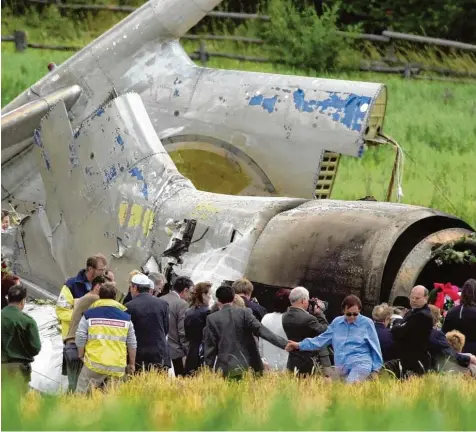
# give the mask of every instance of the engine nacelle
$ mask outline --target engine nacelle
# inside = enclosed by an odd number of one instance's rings
[[[411,288],[417,284],[423,284],[431,291],[434,282],[452,282],[460,286],[470,277],[475,277],[476,266],[465,265],[453,266],[449,265],[437,266],[434,260],[430,259],[434,245],[450,242],[469,234],[473,229],[460,219],[435,210],[399,204],[362,201],[355,202],[321,200],[310,202],[275,216],[267,225],[253,249],[245,276],[254,282],[258,299],[268,308],[272,308],[272,298],[277,287],[291,288],[300,285],[308,288],[311,294],[329,302],[329,316],[339,315],[341,302],[346,295],[353,293],[362,299],[365,313],[370,314],[372,307],[383,301],[391,301],[398,295],[409,295]]]

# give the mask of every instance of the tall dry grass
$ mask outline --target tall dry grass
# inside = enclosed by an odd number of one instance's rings
[[[341,383],[329,383],[321,378],[300,379],[286,374],[269,373],[257,380],[248,375],[243,381],[227,381],[216,375],[207,372],[191,379],[170,379],[164,374],[150,374],[137,376],[124,383],[112,385],[106,392],[94,391],[91,396],[65,395],[57,397],[43,396],[34,392],[28,393],[20,403],[10,390],[5,392],[2,399],[2,413],[2,426],[3,430],[269,430],[469,430],[475,426],[476,381],[468,377],[447,375],[431,375],[402,382],[388,378],[352,385]]]

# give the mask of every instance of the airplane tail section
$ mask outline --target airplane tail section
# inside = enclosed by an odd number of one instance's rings
[[[63,269],[68,274],[73,274],[86,255],[101,251],[116,258],[141,257],[143,261],[129,263],[137,267],[144,263],[140,250],[146,250],[147,244],[155,240],[150,235],[156,213],[164,201],[173,196],[183,188],[195,189],[192,183],[180,174],[158,138],[138,94],[129,93],[114,99],[99,109],[82,123],[78,129],[73,130],[67,115],[65,104],[61,101],[42,119],[40,129],[35,132],[36,151],[42,165],[41,170],[46,192],[46,202],[56,204],[46,208],[51,227],[56,226],[52,236],[53,254],[57,261],[61,260]],[[78,257],[76,251],[82,251]]]

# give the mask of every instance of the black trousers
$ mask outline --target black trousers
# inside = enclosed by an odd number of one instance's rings
[[[185,376],[185,369],[184,367],[182,358],[175,358],[177,359],[172,359],[172,362],[174,370],[175,376]]]
[[[428,363],[416,360],[411,361],[407,360],[401,360],[397,359],[388,361],[383,365],[383,369],[392,375],[396,378],[401,379],[405,379],[411,375],[415,375],[419,376],[423,375],[428,372],[430,368]]]
[[[77,348],[75,343],[67,343],[64,347],[63,354],[66,365],[66,369],[68,378],[68,390],[71,392],[75,392],[78,380],[81,370],[83,366],[83,362],[79,359],[78,354]]]
[[[164,365],[163,363],[137,362],[136,363],[135,367],[136,365],[135,373],[148,372],[152,370],[160,371],[164,371],[167,372],[169,368],[169,367]]]
[[[13,362],[11,363],[2,363],[1,366],[2,377],[1,381],[2,387],[2,393],[6,394],[5,390],[5,386],[14,385],[19,391],[21,395],[27,392],[29,388],[29,383],[31,380],[31,365],[28,363]]]

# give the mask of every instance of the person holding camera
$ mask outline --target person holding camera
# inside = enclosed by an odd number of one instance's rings
[[[238,295],[244,300],[245,306],[251,310],[256,319],[261,322],[263,318],[267,313],[267,309],[262,306],[253,298],[251,297],[254,289],[253,285],[247,278],[242,278],[235,281],[232,285],[232,287],[237,295]]]
[[[324,303],[317,300],[310,300],[309,295],[309,291],[303,287],[296,287],[291,292],[289,296],[289,300],[291,304],[287,312],[283,314],[282,321],[283,327],[287,337],[289,340],[299,342],[307,338],[313,338],[325,332],[329,326],[323,310],[325,307]],[[324,368],[324,372],[327,376],[331,376],[331,365],[328,348],[324,347],[316,351],[290,351],[288,360],[287,367],[291,372],[296,372],[301,375],[310,375],[317,371],[320,367]]]

